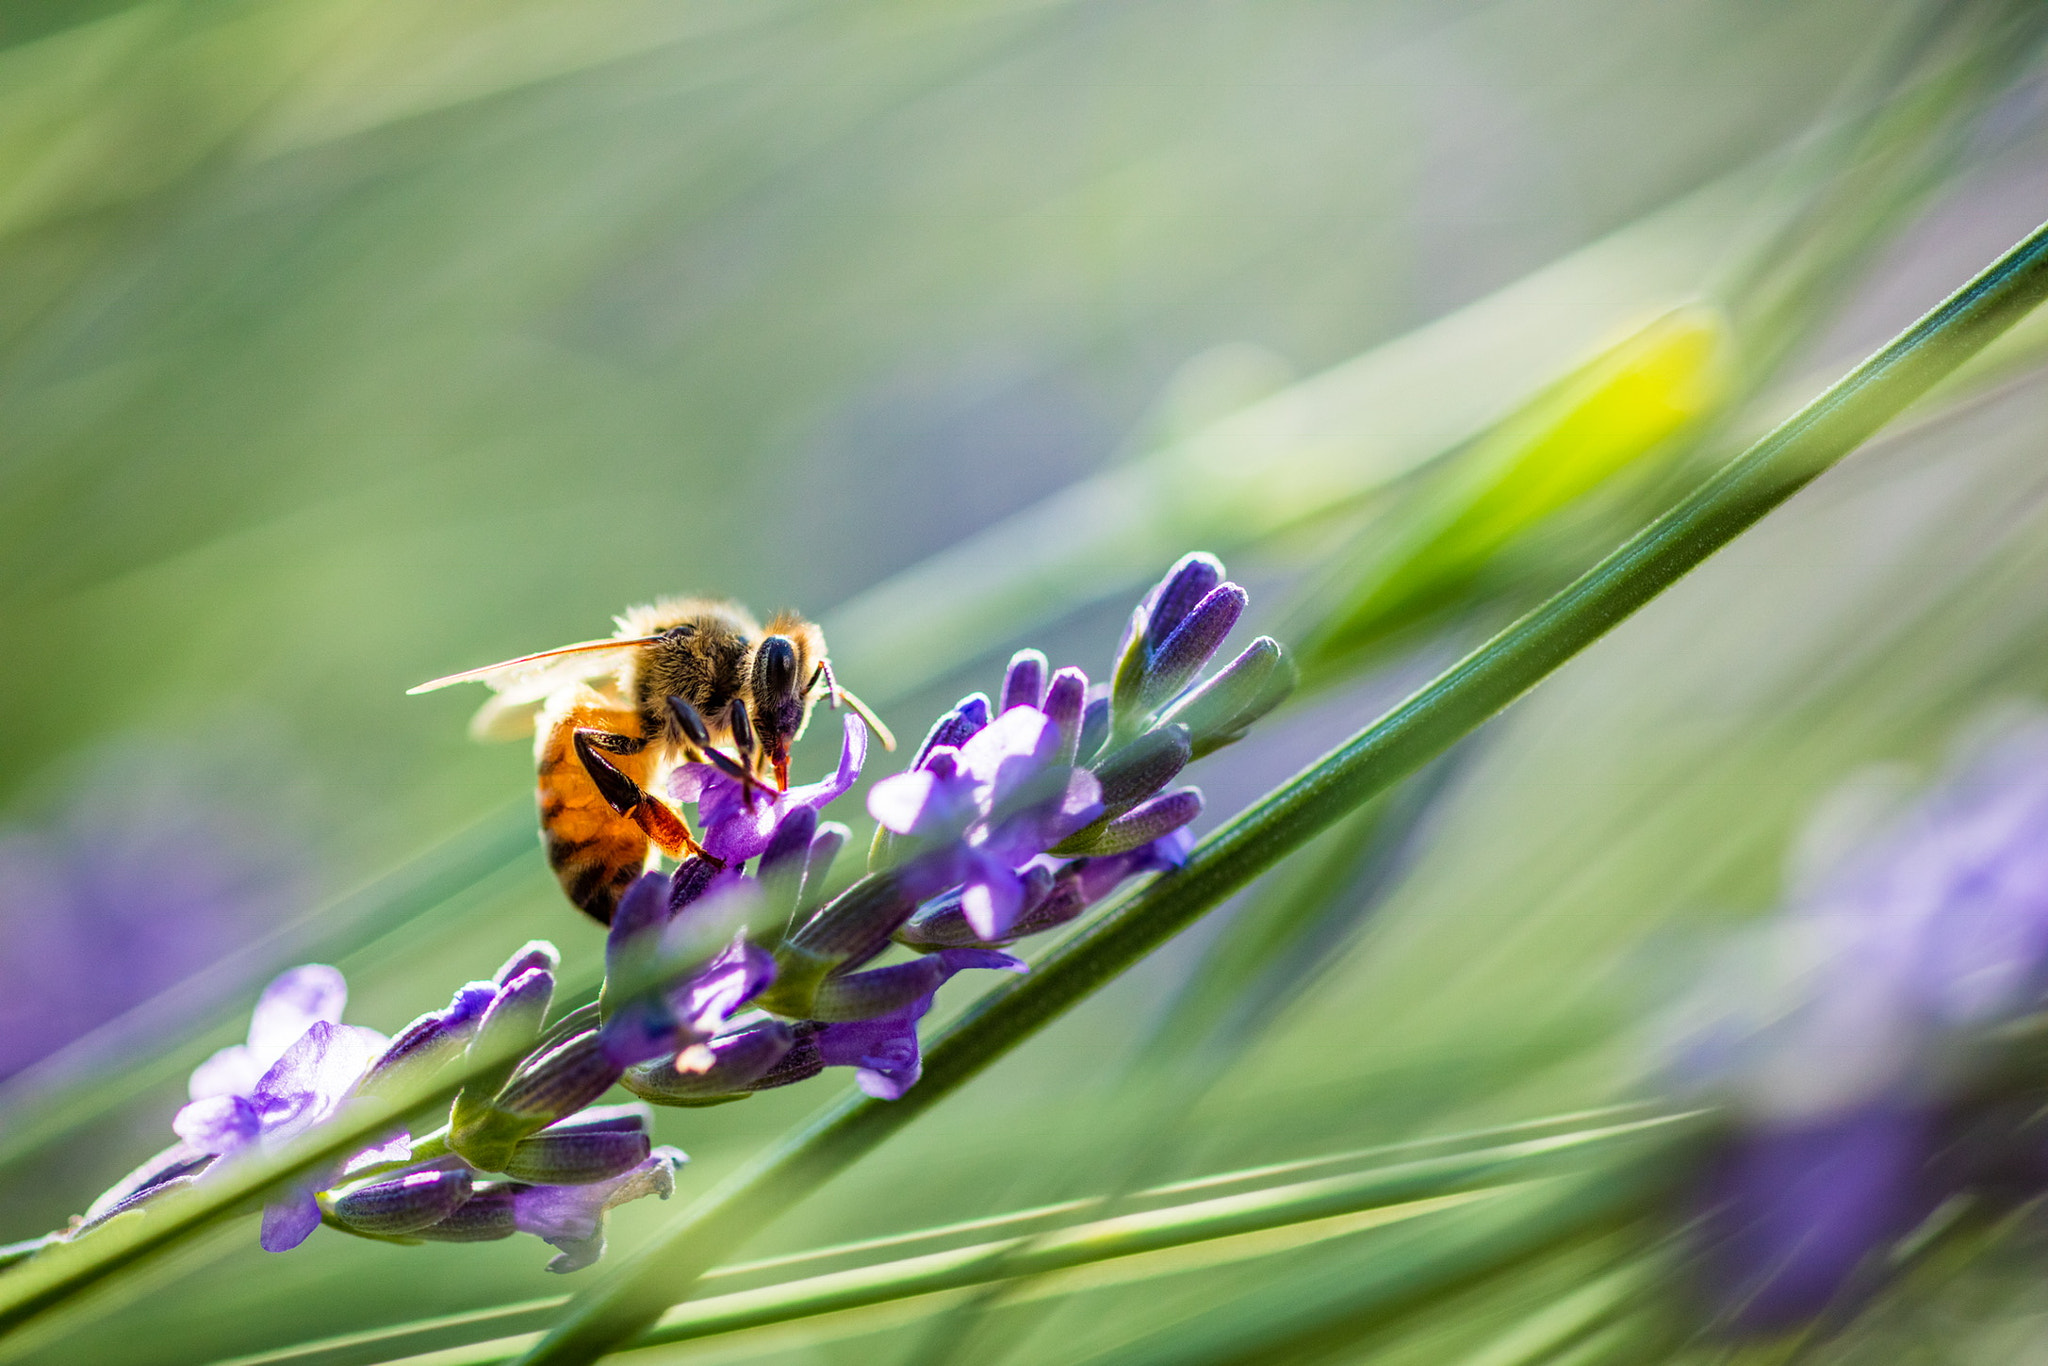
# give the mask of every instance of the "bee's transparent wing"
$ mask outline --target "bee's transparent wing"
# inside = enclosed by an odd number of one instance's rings
[[[658,636],[583,642],[439,678],[407,690],[410,696],[465,682],[483,682],[495,692],[501,709],[537,702],[562,689],[613,672],[628,660],[634,648],[653,642]]]

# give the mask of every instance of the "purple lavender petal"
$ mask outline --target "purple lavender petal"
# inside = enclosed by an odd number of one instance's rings
[[[670,995],[670,1002],[680,1023],[694,1036],[685,1042],[694,1042],[711,1036],[723,1028],[727,1020],[773,982],[777,970],[771,954],[750,942],[742,932],[699,973]]]
[[[210,1096],[189,1103],[179,1110],[172,1123],[173,1130],[192,1153],[221,1154],[233,1152],[257,1138],[261,1131],[261,1123],[256,1108],[245,1098],[238,1096]]]
[[[925,997],[892,1014],[875,1019],[828,1025],[814,1037],[818,1054],[824,1065],[857,1067],[856,1082],[860,1089],[873,1098],[896,1101],[922,1076],[921,1052],[915,1023],[930,1007],[930,997]]]
[[[1016,867],[1052,848],[1098,820],[1106,811],[1097,777],[1087,769],[1070,769],[1063,773],[1056,769],[1042,773],[1039,785],[1044,794],[1029,805],[1013,805],[1009,811],[994,814],[995,823],[980,843],[980,852]]]
[[[840,822],[824,822],[818,827],[806,859],[805,876],[807,884],[814,887],[823,885],[837,856],[850,837],[850,828]]]
[[[977,783],[971,776],[954,773],[945,758],[953,751],[937,751],[938,766],[904,772],[883,779],[868,791],[868,811],[880,824],[895,834],[933,839],[954,837],[978,814]]]
[[[785,806],[807,806],[816,811],[848,791],[858,779],[864,767],[867,753],[868,736],[865,724],[858,715],[848,712],[844,718],[841,755],[834,773],[815,783],[791,789],[781,797]]]
[[[581,1269],[597,1259],[603,1251],[603,1220],[606,1213],[617,1205],[653,1194],[665,1200],[673,1193],[675,1170],[688,1158],[678,1150],[664,1146],[630,1171],[608,1180],[579,1186],[538,1186],[513,1192],[512,1203],[514,1223],[518,1230],[535,1234],[562,1252],[547,1268],[559,1274]]]
[[[342,973],[330,966],[315,964],[290,969],[268,984],[253,1011],[247,1044],[253,1053],[275,1061],[316,1022],[339,1024],[346,1003],[347,989]]]
[[[264,1251],[278,1253],[294,1249],[306,1240],[319,1225],[321,1218],[319,1207],[310,1191],[296,1190],[265,1205],[259,1241]]]
[[[807,858],[816,833],[818,818],[814,808],[800,805],[790,810],[781,820],[760,858],[756,871],[757,876],[765,877],[776,866],[794,858]]]
[[[1009,663],[1001,693],[1000,712],[1007,712],[1018,707],[1039,707],[1043,699],[1049,663],[1045,655],[1036,649],[1025,649],[1017,652]]]
[[[258,1083],[251,1103],[259,1116],[265,1145],[282,1144],[331,1115],[385,1045],[384,1037],[368,1029],[317,1021],[286,1051]]]
[[[986,942],[998,940],[1008,935],[1025,907],[1026,891],[1024,880],[1006,864],[990,861],[977,868],[962,888],[961,912],[979,940]]]
[[[959,766],[978,784],[977,800],[984,812],[1001,805],[1051,763],[1061,744],[1058,730],[1044,714],[1034,708],[1022,707],[1004,713],[969,740],[960,751]]]
[[[264,1073],[315,1021],[338,1022],[346,1001],[346,983],[337,969],[317,964],[290,969],[276,977],[266,988],[253,1011],[247,1043],[218,1050],[191,1074],[187,1093],[192,1100],[224,1095],[251,1096]]]
[[[850,790],[864,766],[867,750],[866,724],[851,712],[844,717],[841,755],[835,772],[821,781],[777,794],[755,787],[750,799],[745,785],[704,763],[679,765],[670,778],[671,795],[679,802],[696,802],[701,826],[700,839],[707,852],[733,866],[764,852],[784,814],[800,806],[816,811]]]
[[[1193,552],[1183,557],[1147,595],[1144,601],[1148,619],[1148,636],[1155,647],[1167,639],[1204,598],[1223,581],[1224,567],[1219,559],[1205,552]]]
[[[1055,870],[1042,861],[1034,861],[1019,872],[1023,887],[1023,905],[1003,940],[989,940],[978,934],[969,922],[963,907],[964,889],[954,889],[921,906],[915,919],[900,930],[894,938],[906,946],[922,950],[956,947],[998,947],[1003,943],[1073,917],[1064,915],[1060,920],[1040,925],[1037,916],[1055,890]],[[1079,898],[1074,898],[1074,913],[1080,909]]]

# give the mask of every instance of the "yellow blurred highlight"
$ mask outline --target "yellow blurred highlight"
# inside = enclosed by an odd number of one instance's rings
[[[1649,477],[1678,450],[1678,439],[1720,408],[1732,390],[1734,344],[1728,319],[1712,305],[1692,304],[1668,312],[1607,349],[1494,427],[1367,527],[1364,550],[1332,582],[1320,601],[1330,605],[1304,643],[1311,664],[1354,652],[1426,616],[1467,590],[1472,579],[1516,540],[1587,496],[1615,485],[1623,476]]]

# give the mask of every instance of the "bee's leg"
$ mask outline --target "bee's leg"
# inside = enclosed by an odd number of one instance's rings
[[[744,699],[735,698],[729,706],[729,726],[738,758],[744,798],[750,809],[753,803],[755,790],[759,786],[758,771],[760,756],[754,729]]]
[[[692,762],[707,763],[745,786],[751,782],[750,775],[735,759],[712,746],[708,730],[699,712],[685,699],[670,695],[666,701],[690,743],[688,757]]]
[[[692,835],[682,817],[611,764],[601,751],[632,755],[645,747],[647,740],[581,727],[574,732],[574,744],[579,759],[601,796],[619,815],[631,819],[665,854],[678,859],[688,856],[713,858]]]

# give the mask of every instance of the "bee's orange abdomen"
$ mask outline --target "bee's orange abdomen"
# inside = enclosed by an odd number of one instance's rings
[[[624,889],[646,869],[650,847],[647,836],[634,821],[615,812],[598,791],[574,749],[575,731],[587,727],[637,739],[641,726],[635,712],[610,704],[589,688],[581,688],[562,709],[551,708],[540,717],[537,746],[537,793],[542,837],[548,860],[570,902],[607,926]],[[652,746],[635,755],[606,755],[617,769],[642,786],[649,784],[656,761]]]

